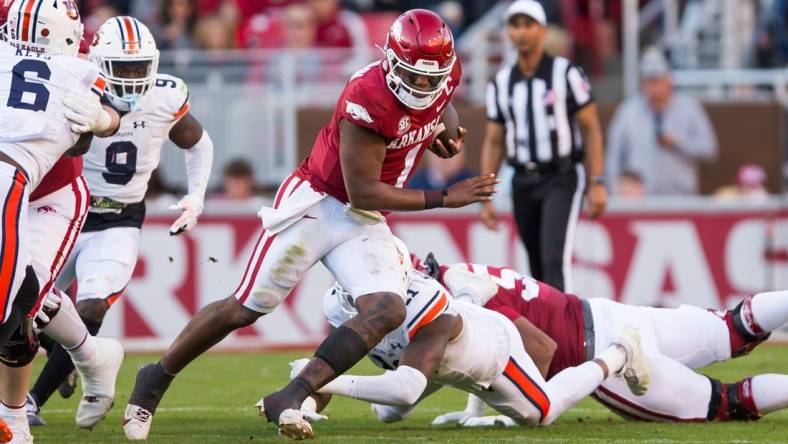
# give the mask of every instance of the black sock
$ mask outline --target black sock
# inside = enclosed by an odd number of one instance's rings
[[[160,361],[155,364],[148,364],[139,369],[137,374],[134,388],[128,402],[131,404],[139,406],[147,410],[153,414],[162,398],[175,376],[166,373]]]
[[[38,377],[31,392],[37,401],[39,407],[42,407],[50,397],[67,378],[70,373],[75,369],[74,365],[69,354],[61,345],[56,343],[53,348],[45,365]],[[87,319],[82,319],[86,326],[89,333],[95,336],[100,329],[102,322],[98,322]]]
[[[36,302],[39,289],[38,281],[32,267],[27,265],[25,277],[15,296],[13,304],[8,308],[9,312],[7,321],[0,324],[0,345],[4,345],[11,337],[21,324],[24,318],[32,309]]]
[[[52,352],[56,343],[54,340],[44,333],[40,332],[38,337],[41,348],[45,349],[48,357]]]
[[[313,355],[323,360],[339,375],[350,369],[366,355],[370,349],[362,337],[354,330],[343,325],[341,325],[324,340]]]

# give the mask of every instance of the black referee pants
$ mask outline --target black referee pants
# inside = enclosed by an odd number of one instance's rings
[[[542,173],[516,172],[512,180],[513,210],[519,234],[526,247],[532,276],[537,279],[563,291],[572,291],[571,278],[571,262],[575,228],[581,205],[585,186],[585,174],[581,163],[556,172]]]

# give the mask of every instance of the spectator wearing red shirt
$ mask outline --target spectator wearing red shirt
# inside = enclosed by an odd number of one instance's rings
[[[371,43],[368,38],[366,27],[359,15],[351,11],[341,9],[339,0],[309,0],[308,3],[314,11],[317,22],[317,27],[315,39],[315,46],[321,48],[347,48],[352,50],[346,56],[345,70],[347,73],[354,72],[370,61],[370,49]]]

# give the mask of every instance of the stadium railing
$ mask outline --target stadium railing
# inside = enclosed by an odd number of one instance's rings
[[[732,308],[746,295],[768,290],[788,288],[788,195],[758,201],[721,201],[711,198],[687,198],[649,199],[638,202],[612,201],[610,210],[601,220],[582,219],[577,226],[574,250],[573,291],[580,296],[613,298],[630,304],[672,307],[687,304],[711,308]],[[208,203],[196,229],[182,236],[170,237],[167,231],[174,216],[163,201],[149,206],[149,216],[144,225],[138,265],[123,297],[109,313],[102,332],[123,340],[128,351],[165,349],[198,308],[230,294],[237,285],[261,230],[256,205]],[[485,229],[475,208],[394,214],[390,221],[393,231],[411,247],[414,253],[423,256],[431,250],[442,263],[466,262],[507,265],[527,274],[527,262],[504,199],[501,206],[502,228],[496,232]],[[330,274],[318,263],[304,278],[284,304],[241,334],[233,334],[221,344],[228,349],[308,347],[319,342],[325,333],[320,301],[325,290],[333,283]]]

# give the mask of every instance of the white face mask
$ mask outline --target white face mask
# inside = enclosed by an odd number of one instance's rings
[[[404,105],[413,109],[425,109],[432,105],[441,95],[449,78],[450,73],[453,67],[454,61],[447,67],[441,70],[423,69],[406,64],[397,57],[393,50],[389,49],[385,51],[389,69],[386,75],[387,86]],[[424,90],[408,82],[407,77],[415,77],[419,76],[426,77],[430,84],[430,89]]]
[[[338,298],[339,304],[340,309],[351,319],[357,316],[358,311],[351,296],[349,292],[345,291],[338,283],[335,283],[331,290],[332,294]]]
[[[141,99],[150,92],[154,85],[158,62],[158,52],[153,57],[124,60],[110,59],[101,60],[99,64],[108,81],[108,86],[106,95],[112,104],[120,111],[133,112],[141,110]],[[123,76],[122,64],[140,64],[144,62],[144,76],[137,77],[129,76]]]

